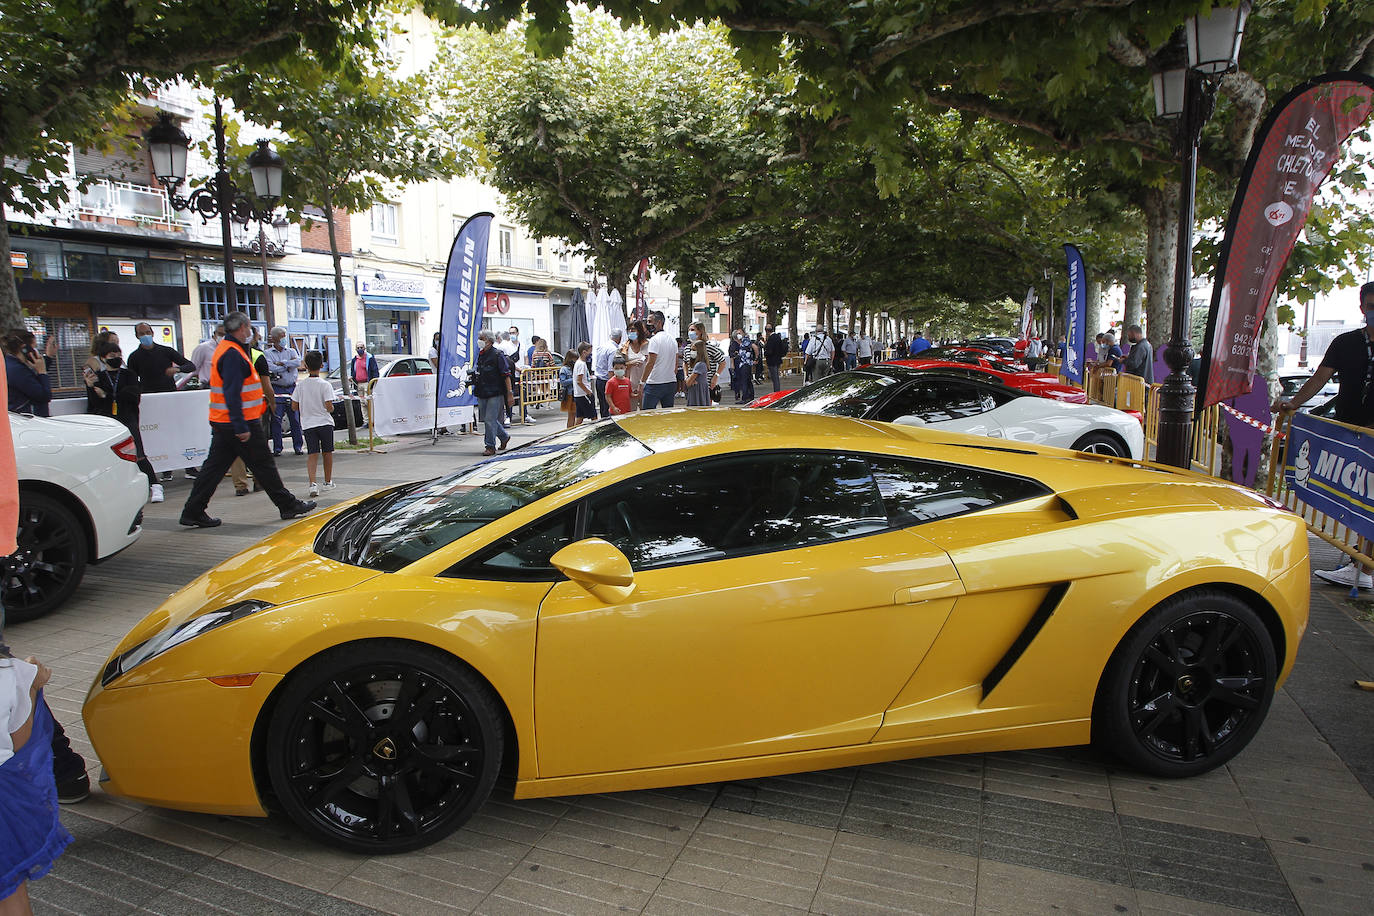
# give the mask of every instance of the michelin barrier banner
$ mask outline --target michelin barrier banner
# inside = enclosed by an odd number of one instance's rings
[[[208,389],[143,395],[140,402],[140,430],[146,455],[155,470],[159,472],[199,466],[207,454],[210,438],[208,415]],[[85,414],[86,398],[55,399],[51,404],[51,412],[54,417]]]
[[[383,437],[405,433],[430,432],[436,425],[435,393],[437,375],[418,375],[414,376],[389,377],[378,380],[372,388],[371,409],[376,434]],[[475,409],[470,405],[437,408],[437,426],[441,427],[475,422]]]
[[[1302,503],[1331,517],[1363,537],[1374,539],[1374,436],[1349,426],[1298,412],[1292,420],[1284,478]]]

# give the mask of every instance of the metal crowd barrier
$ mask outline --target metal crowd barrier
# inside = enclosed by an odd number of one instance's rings
[[[526,419],[528,408],[535,405],[560,403],[558,380],[559,366],[528,368],[521,371],[519,382],[519,405],[522,420]]]
[[[1299,500],[1296,492],[1287,486],[1283,471],[1287,464],[1289,433],[1294,412],[1287,409],[1274,418],[1275,442],[1271,450],[1266,484],[1263,492],[1304,519],[1310,532],[1348,556],[1368,567],[1374,567],[1374,544],[1334,518],[1307,505]],[[1369,429],[1322,418],[1323,422],[1355,431],[1369,436]]]

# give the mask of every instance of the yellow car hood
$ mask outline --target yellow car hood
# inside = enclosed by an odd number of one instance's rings
[[[350,565],[319,556],[313,549],[314,538],[329,516],[322,515],[290,527],[227,560],[200,576],[171,596],[130,631],[114,651],[118,654],[142,642],[166,628],[248,599],[254,599],[277,605],[318,595],[349,590],[379,575],[378,571]]]

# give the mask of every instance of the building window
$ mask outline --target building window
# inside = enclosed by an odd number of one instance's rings
[[[544,255],[544,246],[542,240],[535,243],[535,269],[543,271],[546,267]]]
[[[371,212],[371,234],[374,240],[395,244],[399,242],[398,229],[398,205],[391,203],[380,203],[373,206]]]
[[[467,218],[463,216],[458,216],[456,215],[451,218],[451,234],[454,239],[456,239],[460,232]]]
[[[231,310],[244,311],[265,339],[267,331],[265,307],[263,303],[261,286],[236,285],[236,304],[234,310],[227,306],[224,284],[201,282],[199,289],[203,340],[212,337],[214,332]]]
[[[498,238],[499,262],[500,266],[509,267],[513,265],[513,242],[514,230],[510,227],[500,227]]]
[[[45,353],[49,337],[55,337],[57,342],[56,362],[51,372],[50,382],[54,393],[79,393],[85,390],[82,368],[90,353],[92,327],[89,317],[83,313],[84,307],[44,304],[38,307],[43,314],[24,316],[25,327],[35,334],[37,350]]]
[[[292,320],[316,321],[335,320],[336,294],[334,290],[316,289],[290,289],[287,293],[288,317]]]
[[[571,274],[570,260],[568,252],[564,251],[559,253],[558,257],[559,261],[559,265],[558,269],[560,274],[566,276]]]

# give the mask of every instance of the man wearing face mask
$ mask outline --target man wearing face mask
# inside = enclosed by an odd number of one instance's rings
[[[284,487],[268,447],[261,420],[267,409],[264,387],[266,380],[261,377],[247,348],[252,336],[252,328],[247,314],[235,310],[224,319],[226,336],[217,348],[211,363],[209,416],[211,441],[207,456],[181,514],[180,524],[190,527],[216,527],[222,522],[207,513],[208,504],[225,473],[236,458],[241,458],[254,475],[255,480],[269,495],[284,520],[303,515],[315,509],[315,503],[299,500]]]
[[[1317,393],[1335,376],[1339,387],[1335,398],[1334,419],[1340,422],[1374,429],[1374,281],[1360,287],[1359,304],[1365,327],[1337,335],[1329,346],[1319,366],[1291,399],[1279,398],[1271,406],[1275,412],[1296,410]],[[1330,583],[1348,587],[1371,588],[1374,584],[1370,571],[1352,562],[1335,570],[1315,570],[1315,575]]]
[[[139,341],[138,346],[128,357],[126,363],[128,369],[133,372],[143,393],[170,392],[176,390],[175,377],[178,371],[187,373],[195,371],[196,365],[175,349],[156,342],[151,325],[142,321],[135,329]]]
[[[647,347],[648,352],[643,373],[642,402],[643,409],[671,408],[678,388],[677,371],[681,361],[675,340],[665,329],[665,318],[662,312],[656,311],[649,316],[655,330]]]
[[[816,328],[806,346],[807,364],[814,364],[813,374],[815,379],[820,379],[830,374],[835,354],[834,344],[829,334],[820,328]]]

